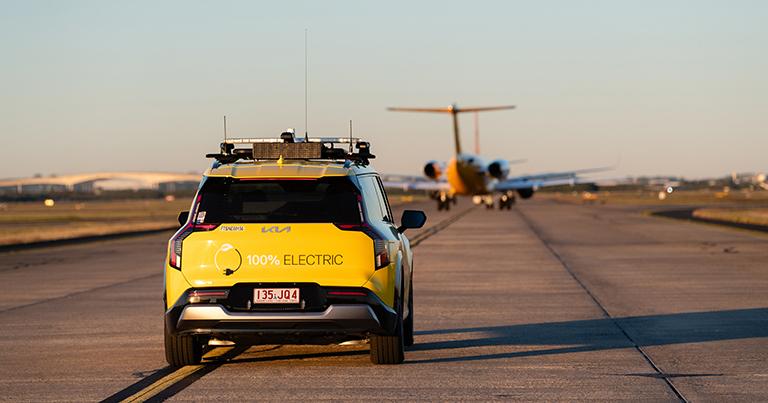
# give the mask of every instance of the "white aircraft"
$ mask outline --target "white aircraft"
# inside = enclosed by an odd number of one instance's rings
[[[768,190],[768,176],[764,173],[735,173],[735,172],[731,174],[731,180],[734,185],[748,185],[757,188]]]
[[[421,178],[412,178],[405,180],[385,181],[384,185],[389,188],[396,188],[406,190],[421,190],[430,191],[438,203],[438,210],[450,209],[450,205],[455,202],[455,195],[466,195],[473,196],[473,200],[476,204],[485,203],[488,208],[494,208],[493,194],[499,194],[497,205],[499,209],[510,209],[515,202],[516,194],[525,199],[532,197],[536,190],[542,187],[567,184],[576,184],[579,180],[579,174],[609,170],[613,167],[605,167],[509,177],[511,163],[517,163],[521,160],[510,161],[506,159],[496,159],[487,163],[479,155],[462,152],[457,114],[467,112],[476,112],[513,109],[515,106],[505,106],[461,108],[454,104],[444,108],[412,108],[392,107],[387,110],[412,112],[445,113],[452,115],[454,130],[455,154],[447,163],[436,161],[427,162],[423,171],[428,181]]]

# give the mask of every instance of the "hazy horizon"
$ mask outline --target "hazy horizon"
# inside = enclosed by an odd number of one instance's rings
[[[222,134],[222,115],[228,115],[229,136],[276,136],[287,126],[304,133],[304,28],[309,29],[310,90],[309,136],[347,135],[348,120],[354,120],[355,135],[371,139],[379,172],[418,175],[427,160],[448,160],[453,152],[450,116],[386,112],[387,106],[473,106],[515,104],[518,109],[480,114],[481,154],[487,158],[527,159],[529,163],[513,166],[513,174],[584,168],[622,162],[617,170],[600,177],[675,175],[689,178],[718,177],[734,172],[765,172],[768,146],[768,51],[768,3],[759,1],[577,2],[405,2],[372,3],[346,2],[107,3],[103,2],[0,2],[0,48],[4,61],[0,65],[0,140],[5,151],[0,178],[98,171],[203,171],[210,163],[203,154],[216,151]],[[473,150],[472,115],[460,116],[464,150]]]

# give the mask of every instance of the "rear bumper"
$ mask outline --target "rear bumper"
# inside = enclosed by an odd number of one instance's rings
[[[370,334],[389,334],[394,331],[398,314],[380,301],[372,294],[354,301],[329,301],[323,308],[310,311],[301,310],[249,311],[228,309],[225,305],[214,303],[187,303],[188,290],[175,305],[165,313],[165,327],[170,334],[183,335],[202,335],[225,339],[244,338],[258,339],[264,343],[280,343],[284,344],[301,343],[324,343],[357,338],[366,338]]]
[[[382,324],[370,306],[359,304],[331,305],[323,312],[231,312],[219,305],[189,305],[184,307],[176,324],[177,333],[211,334],[234,333],[306,333],[327,332],[362,333],[382,329]]]

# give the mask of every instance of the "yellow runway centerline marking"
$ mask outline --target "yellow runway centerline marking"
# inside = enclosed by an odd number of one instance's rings
[[[185,377],[195,372],[203,367],[203,365],[198,365],[194,366],[185,366],[164,377],[138,392],[132,396],[123,400],[124,403],[131,402],[143,402],[153,397]]]
[[[200,365],[186,366],[178,369],[172,373],[167,375],[122,401],[123,403],[144,402],[150,399],[188,376],[205,367],[205,363]],[[228,348],[215,348],[203,357],[207,359],[214,359],[223,355],[232,350],[232,346]]]

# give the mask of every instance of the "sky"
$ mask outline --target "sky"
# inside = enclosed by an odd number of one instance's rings
[[[210,163],[203,154],[217,151],[226,114],[230,137],[272,137],[288,127],[304,132],[304,33],[309,30],[309,136],[346,136],[351,118],[356,136],[370,139],[377,169],[384,173],[420,174],[426,160],[448,160],[453,152],[450,116],[387,112],[387,106],[516,105],[518,109],[480,114],[481,153],[487,160],[527,158],[526,164],[513,166],[513,173],[533,173],[620,164],[609,176],[670,175],[701,178],[768,169],[768,1],[556,1],[123,1],[0,1],[0,149],[0,178],[98,171],[203,171]],[[461,116],[464,150],[473,149],[473,116]]]

